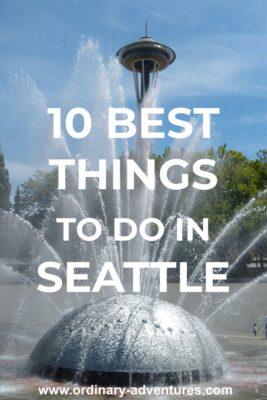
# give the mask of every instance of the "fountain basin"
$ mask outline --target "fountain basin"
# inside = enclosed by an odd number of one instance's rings
[[[40,339],[30,357],[30,368],[33,373],[53,379],[66,381],[70,380],[86,383],[111,386],[140,386],[144,384],[182,384],[206,381],[221,376],[225,369],[225,361],[220,348],[213,336],[199,319],[192,316],[179,307],[172,304],[145,296],[135,295],[123,295],[100,300],[90,305],[83,306],[66,315]]]

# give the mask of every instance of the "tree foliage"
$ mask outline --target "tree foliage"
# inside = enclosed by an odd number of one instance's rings
[[[13,210],[14,208],[14,213],[18,215],[21,215],[22,209],[21,193],[20,188],[18,185],[16,191],[14,198],[14,203]]]
[[[9,178],[9,174],[8,170],[5,165],[5,162],[4,155],[1,150],[1,147],[0,150],[0,208],[5,210],[9,210],[11,204],[10,201],[11,186]]]
[[[249,160],[243,153],[231,150],[227,150],[226,145],[222,145],[217,150],[211,149],[208,153],[208,157],[214,159],[216,163],[214,170],[215,175],[217,176],[218,182],[215,188],[209,191],[202,192],[199,197],[199,203],[196,209],[196,214],[201,213],[209,218],[211,224],[225,224],[234,214],[238,210],[267,185],[267,181],[262,179],[261,172],[257,162]]]
[[[20,215],[29,221],[37,228],[41,227],[47,211],[51,204],[53,198],[57,192],[57,170],[50,171],[52,172],[37,171],[33,178],[28,179],[25,183],[22,184],[20,190],[19,194],[20,198],[19,200],[20,206]]]

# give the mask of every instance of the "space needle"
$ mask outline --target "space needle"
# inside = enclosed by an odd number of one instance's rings
[[[173,63],[176,57],[175,52],[170,47],[158,42],[147,34],[147,28],[146,31],[146,35],[137,40],[123,47],[117,52],[117,57],[120,63],[128,70],[133,72],[137,105],[142,104],[145,95],[149,89],[156,86],[158,72],[163,70]]]
[[[139,122],[140,120],[140,113],[141,107],[144,107],[144,101],[145,97],[150,90],[156,88],[158,73],[163,70],[173,63],[176,57],[175,52],[168,46],[157,41],[153,38],[147,35],[147,24],[146,22],[145,36],[119,49],[117,53],[117,57],[120,63],[128,70],[133,72],[136,98],[139,115]],[[136,153],[144,152],[144,150],[148,145],[137,136],[136,147]],[[148,155],[148,151],[151,152],[151,146],[149,146],[150,150],[146,151],[146,155]]]

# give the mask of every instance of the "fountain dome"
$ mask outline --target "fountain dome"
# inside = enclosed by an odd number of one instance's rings
[[[183,384],[193,382],[200,382],[218,377],[223,373],[225,366],[224,358],[217,342],[199,319],[192,316],[176,305],[145,296],[135,295],[123,295],[99,300],[93,304],[80,307],[66,315],[42,337],[30,356],[30,365],[32,372],[47,377],[58,380],[73,380],[82,383],[123,386],[161,383],[166,384]]]

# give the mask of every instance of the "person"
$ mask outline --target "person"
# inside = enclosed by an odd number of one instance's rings
[[[253,331],[255,338],[257,336],[257,332],[258,330],[257,325],[255,322],[253,325]]]
[[[265,336],[267,340],[267,315],[265,318]]]

